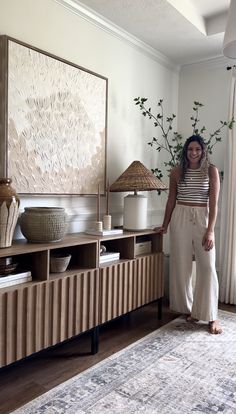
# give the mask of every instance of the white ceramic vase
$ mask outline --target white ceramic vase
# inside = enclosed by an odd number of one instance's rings
[[[19,207],[20,201],[18,196],[14,189],[11,186],[12,179],[6,178],[0,178],[0,248],[5,248],[11,246],[15,228],[16,227],[19,211]]]

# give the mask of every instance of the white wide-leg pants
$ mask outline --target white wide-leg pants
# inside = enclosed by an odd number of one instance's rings
[[[193,318],[205,321],[212,321],[217,319],[218,301],[218,280],[215,265],[215,247],[209,251],[205,251],[202,245],[202,240],[207,228],[208,220],[208,207],[193,207],[177,204],[172,214],[170,226],[170,308],[175,311],[187,314],[191,314]],[[194,291],[193,293],[191,276],[192,272],[192,259],[194,253],[196,264],[196,282]]]

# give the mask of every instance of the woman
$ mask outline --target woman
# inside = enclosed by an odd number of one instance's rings
[[[218,334],[222,332],[217,316],[218,304],[218,282],[215,265],[214,229],[217,216],[217,206],[220,186],[218,170],[215,166],[209,163],[207,151],[203,138],[197,135],[192,135],[186,142],[183,148],[181,163],[171,171],[169,194],[162,226],[154,230],[165,235],[170,222],[170,306],[172,310],[186,314],[187,321],[194,321],[201,320],[209,322],[209,333]],[[196,285],[193,293],[191,279],[193,254],[195,255],[196,265]]]

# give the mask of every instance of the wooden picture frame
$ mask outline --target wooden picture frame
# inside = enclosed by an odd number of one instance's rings
[[[47,194],[82,195],[97,194],[98,183],[101,191],[105,191],[106,179],[107,105],[108,79],[70,62],[12,38],[2,35],[0,40],[0,173],[2,177],[12,178],[14,188],[20,194]]]

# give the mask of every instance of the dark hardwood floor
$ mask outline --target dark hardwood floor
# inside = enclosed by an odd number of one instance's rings
[[[56,347],[41,352],[31,357],[4,368],[0,369],[0,414],[7,414],[19,407],[63,382],[88,368],[146,335],[177,317],[178,315],[170,311],[165,303],[163,307],[162,321],[157,319],[157,304],[152,304],[139,309],[124,317],[119,318],[105,325],[100,328],[99,343],[99,352],[94,355],[90,355],[90,334],[86,333]],[[236,306],[233,306],[220,304],[220,308],[232,312],[236,312]]]

